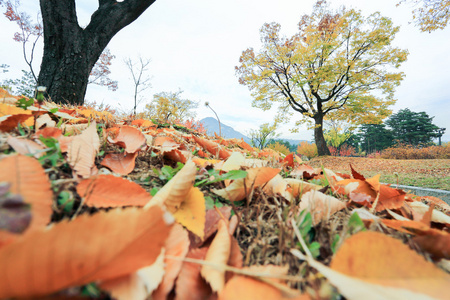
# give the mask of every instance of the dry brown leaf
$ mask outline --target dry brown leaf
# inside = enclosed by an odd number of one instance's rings
[[[29,230],[43,227],[49,223],[53,212],[52,210],[53,196],[49,180],[44,170],[39,162],[33,158],[21,155],[11,155],[0,160],[0,182],[7,182],[11,183],[10,192],[22,196],[25,202],[31,204],[32,219],[28,229]],[[8,170],[6,172],[2,170]]]
[[[321,220],[327,220],[331,215],[340,210],[346,207],[346,203],[334,197],[326,195],[318,191],[312,190],[302,195],[299,207],[299,211],[308,210],[313,218],[314,224],[318,224]]]
[[[431,221],[439,223],[448,224],[450,224],[450,216],[447,215],[439,211],[434,209],[432,212],[431,217]],[[427,205],[423,203],[418,201],[413,201],[415,202],[409,202],[408,205],[417,213],[422,216],[428,211],[430,207]]]
[[[43,114],[36,119],[36,128],[39,129],[43,127],[44,126],[47,128],[51,128],[56,126],[56,122],[48,115],[50,114]]]
[[[322,186],[303,181],[298,179],[286,178],[285,180],[288,185],[290,186],[292,195],[295,199],[307,192],[311,190],[318,190],[324,187],[322,187]]]
[[[213,190],[214,193],[222,197],[231,201],[239,201],[244,199],[247,194],[248,196],[253,188],[261,187],[269,181],[279,173],[281,169],[272,168],[268,167],[262,167],[260,168],[253,168],[247,170],[247,176],[244,178],[234,180],[230,185],[223,189],[219,190]]]
[[[119,277],[130,273],[140,268],[153,264],[160,253],[171,227],[168,223],[173,223],[173,218],[158,207],[153,207],[147,210],[134,208],[124,210],[120,209],[111,210],[107,212],[99,212],[92,216],[82,215],[71,222],[61,222],[56,224],[49,230],[35,231],[12,243],[7,245],[0,249],[0,298],[17,297],[30,297],[48,294],[72,286],[76,286],[99,280],[105,280]]]
[[[38,158],[44,154],[42,151],[44,147],[31,140],[27,139],[10,136],[8,136],[7,141],[10,146],[18,153],[23,155],[32,154],[36,158]]]
[[[91,176],[96,174],[97,169],[94,163],[96,155],[98,152],[100,146],[100,142],[99,137],[97,133],[96,125],[95,121],[80,134],[74,137],[68,146],[68,151],[67,160],[69,164],[77,175],[83,178],[87,178]]]
[[[134,206],[144,206],[151,199],[151,195],[143,188],[140,185],[120,177],[118,177],[111,175],[98,175],[81,181],[77,187],[77,192],[84,200],[84,204],[88,206],[101,207],[111,207]]]
[[[330,265],[333,270],[375,284],[382,285],[388,287],[399,288],[441,299],[445,299],[450,291],[449,283],[450,281],[450,276],[422,257],[400,241],[381,233],[375,232],[361,232],[352,236],[343,243],[334,257]]]
[[[219,220],[219,226],[218,231],[211,244],[206,255],[205,260],[207,262],[215,265],[219,267],[217,268],[207,265],[203,265],[201,269],[201,274],[204,279],[209,283],[213,291],[221,293],[220,292],[223,288],[225,284],[225,270],[220,268],[222,266],[227,264],[230,254],[231,240],[230,235],[228,231],[228,227],[224,220]]]

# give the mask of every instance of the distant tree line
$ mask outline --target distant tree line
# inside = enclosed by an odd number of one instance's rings
[[[433,145],[433,139],[438,138],[440,144],[440,139],[445,132],[445,128],[441,128],[432,123],[434,117],[430,117],[426,112],[414,112],[407,108],[401,110],[397,113],[390,116],[384,123],[378,124],[364,124],[360,126],[358,132],[350,134],[348,138],[342,145],[346,144],[366,153],[371,153],[382,150],[397,145],[409,145],[415,147],[423,147]]]

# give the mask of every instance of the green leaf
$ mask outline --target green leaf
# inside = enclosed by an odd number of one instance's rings
[[[49,112],[54,114],[54,113],[58,112],[59,108],[53,108],[49,110]]]
[[[28,100],[24,98],[20,98],[16,103],[16,106],[25,110],[30,106],[32,106],[34,103],[34,99],[31,98]]]
[[[74,200],[72,194],[66,191],[62,191],[58,196],[57,201],[58,205],[64,209],[62,210],[66,213],[70,213],[72,211],[74,203]]]
[[[351,216],[348,222],[348,232],[352,234],[356,233],[360,231],[365,231],[366,229],[364,223],[357,213],[355,211]]]

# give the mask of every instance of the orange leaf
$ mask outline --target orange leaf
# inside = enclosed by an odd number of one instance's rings
[[[316,175],[318,174],[315,169],[310,166],[306,164],[302,164],[296,168],[293,170],[292,170],[290,174],[293,176],[299,176],[305,179],[310,179],[314,177],[314,175]]]
[[[174,149],[168,152],[164,152],[164,157],[166,157],[171,160],[175,162],[180,162],[184,164],[187,160],[187,156],[188,158],[190,154],[190,152],[186,151],[181,151],[177,149]]]
[[[143,128],[150,127],[154,127],[156,126],[152,121],[143,119],[136,119],[131,122],[131,126],[132,125],[140,127],[145,127]]]
[[[69,164],[77,175],[81,176],[83,178],[87,178],[96,173],[97,169],[94,163],[96,155],[98,152],[100,146],[100,142],[99,137],[97,133],[95,120],[90,126],[79,135],[75,136],[72,140],[68,146],[68,153],[67,160]]]
[[[385,185],[381,185],[380,187],[380,191],[379,202],[375,209],[378,212],[387,209],[394,209],[402,207],[404,202],[405,196],[406,193],[404,191],[392,188]]]
[[[218,144],[212,141],[207,140],[193,135],[193,137],[197,144],[198,144],[210,153],[214,155],[218,155],[220,159],[225,160],[231,155],[228,151],[224,149]]]
[[[108,141],[113,144],[116,144],[124,148],[127,153],[134,153],[139,150],[146,145],[146,139],[143,133],[138,129],[134,127],[124,125],[120,127],[119,132],[116,138],[112,139],[108,136]]]
[[[154,207],[147,210],[134,208],[125,210],[119,209],[103,212],[99,212],[92,216],[82,215],[71,222],[65,221],[55,224],[52,228],[31,233],[13,243],[7,245],[0,249],[0,298],[19,297],[30,297],[47,294],[72,286],[76,286],[99,280],[107,280],[125,275],[145,266],[151,265],[156,259],[160,253],[170,229],[165,219],[170,220],[170,215],[166,214],[158,207]]]
[[[400,288],[442,299],[449,293],[448,283],[450,282],[450,275],[444,272],[405,245],[401,241],[377,232],[360,232],[347,239],[335,255],[331,263],[331,268],[335,271],[373,283],[389,287],[393,287]]]
[[[268,167],[263,167],[257,168],[248,169],[246,178],[243,178],[235,180],[228,186],[226,188],[219,190],[213,190],[213,192],[222,197],[231,201],[238,201],[242,200],[250,193],[251,189],[259,187],[263,185],[269,181],[279,173],[281,169],[277,169]]]
[[[310,212],[315,224],[317,224],[323,220],[327,220],[331,215],[340,210],[346,207],[345,202],[341,201],[334,197],[326,195],[318,191],[312,190],[302,195],[299,207],[299,211],[306,210]]]
[[[203,193],[196,187],[192,187],[188,192],[180,206],[173,214],[176,221],[185,226],[190,231],[198,236],[203,239],[205,223],[205,201]]]
[[[159,299],[166,299],[168,295],[171,291],[174,286],[175,281],[181,269],[183,263],[181,259],[185,258],[189,249],[189,240],[187,231],[179,224],[175,224],[172,228],[168,237],[165,243],[165,255],[173,257],[177,257],[181,260],[176,260],[169,258],[164,259],[165,265],[165,273],[162,282],[154,292],[151,298],[156,300]]]
[[[175,299],[180,300],[191,300],[206,299],[213,293],[210,287],[202,277],[200,273],[202,266],[196,263],[184,262],[176,282],[175,294]],[[205,248],[196,248],[191,250],[186,257],[194,259],[199,259],[203,260],[205,258],[208,248],[204,247]]]
[[[77,187],[77,192],[81,197],[85,198],[84,204],[88,206],[101,207],[111,207],[134,206],[144,206],[151,198],[149,193],[139,185],[122,178],[111,175],[99,175],[97,176],[82,180]]]
[[[32,219],[30,224],[28,230],[46,226],[50,221],[52,213],[53,194],[51,190],[51,186],[45,171],[37,160],[33,158],[21,155],[11,155],[0,160],[0,182],[8,182],[11,184],[10,191],[13,194],[18,194],[22,196],[25,202],[31,204]]]
[[[113,154],[107,154],[104,158],[100,164],[110,169],[115,173],[122,175],[127,175],[133,171],[135,167],[135,161],[137,156],[139,152],[132,153],[134,154],[125,153],[125,157],[123,153]]]
[[[294,166],[294,155],[295,154],[291,153],[289,154],[281,161],[285,166],[293,168]]]
[[[164,247],[160,254],[152,265],[144,267],[130,274],[108,280],[102,281],[99,287],[103,290],[108,291],[113,298],[118,300],[139,299],[147,299],[149,295],[153,292],[162,281],[164,273]]]
[[[301,299],[306,300],[311,298],[306,295],[301,297],[299,291],[291,290],[290,297],[285,298],[281,290],[272,286],[271,285],[252,278],[240,275],[236,275],[227,283],[223,291],[219,295],[219,300],[249,299],[296,299],[300,300]],[[280,275],[287,275],[287,268],[270,265],[266,265],[264,266],[253,266],[245,268],[243,270],[259,273],[269,274],[273,276]],[[289,290],[287,285],[282,284],[285,289]],[[278,280],[272,279],[270,280],[274,282],[279,282]],[[298,296],[294,298],[291,296],[297,294]]]
[[[45,127],[45,128],[38,130],[34,135],[34,137],[38,138],[41,136],[45,138],[53,137],[53,138],[57,139],[61,137],[62,136],[62,132],[60,128],[54,127]]]
[[[228,231],[228,227],[224,220],[219,220],[219,228],[217,233],[209,248],[205,258],[205,261],[216,265],[220,268],[221,265],[226,265],[229,258],[230,252],[231,242],[230,235]],[[218,292],[222,291],[225,284],[225,269],[218,269],[207,265],[203,265],[201,270],[201,274],[204,279],[209,283],[213,291]]]
[[[28,126],[33,126],[34,122],[34,119],[33,119],[31,114],[25,114],[21,113],[23,114],[16,114],[11,116],[5,117],[7,118],[0,122],[0,131],[6,132],[10,132],[11,131],[18,126],[19,123]]]

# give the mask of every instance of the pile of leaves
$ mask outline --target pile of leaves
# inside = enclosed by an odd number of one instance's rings
[[[424,199],[379,183],[379,175],[368,179],[354,169],[350,174],[340,174],[323,167],[313,169],[294,154],[285,156],[271,149],[257,150],[240,140],[206,136],[178,124],[156,124],[149,120],[128,118],[119,120],[109,113],[78,107],[61,107],[51,103],[40,105],[28,99],[20,100],[4,92],[0,109],[0,298],[45,296],[64,297],[87,295],[93,297],[123,299],[271,299],[328,299],[343,296],[349,299],[445,298],[449,291],[450,225],[450,207],[443,201],[430,197]]]

